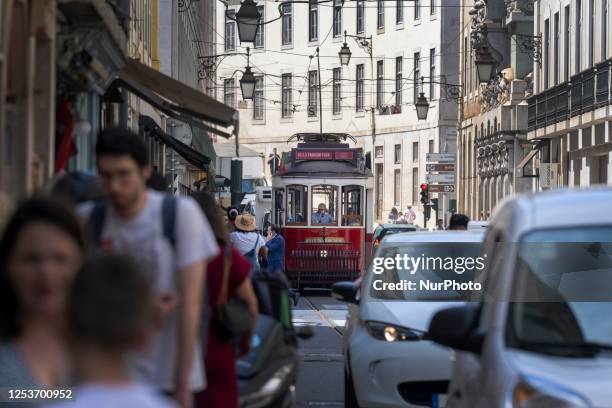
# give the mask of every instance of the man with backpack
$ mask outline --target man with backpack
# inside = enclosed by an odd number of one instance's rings
[[[103,201],[85,203],[79,209],[79,213],[88,225],[93,241],[98,249],[126,255],[137,261],[150,278],[157,294],[157,303],[161,312],[167,314],[162,327],[150,347],[134,358],[133,367],[138,379],[151,383],[162,391],[174,397],[181,408],[190,407],[193,402],[193,393],[206,387],[199,344],[199,325],[202,306],[202,295],[207,262],[216,256],[219,250],[209,224],[195,201],[187,197],[176,198],[163,193],[147,189],[146,184],[151,172],[148,162],[147,149],[138,136],[128,130],[119,128],[109,128],[101,132],[96,145],[97,167],[108,198]]]

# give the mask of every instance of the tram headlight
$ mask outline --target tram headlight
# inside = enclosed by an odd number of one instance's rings
[[[388,342],[411,341],[418,341],[424,339],[426,333],[423,331],[403,327],[381,322],[369,321],[365,322],[365,324],[371,336],[379,340],[383,340]]]

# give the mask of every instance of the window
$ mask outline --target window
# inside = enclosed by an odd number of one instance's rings
[[[309,71],[308,76],[308,117],[316,117],[318,114],[318,72],[315,70]]]
[[[340,114],[341,112],[341,68],[333,68],[333,84],[332,88],[333,110],[333,114]]]
[[[394,163],[396,164],[400,164],[401,162],[401,144],[395,144],[394,147]]]
[[[364,107],[364,65],[359,63],[356,67],[356,111],[358,112],[363,111]]]
[[[576,0],[575,31],[575,74],[579,73],[581,69],[581,44],[582,22],[582,9],[581,0]]]
[[[375,157],[378,158],[382,158],[383,156],[384,151],[384,147],[382,146],[376,146],[375,149]]]
[[[286,225],[306,225],[307,221],[307,201],[308,187],[301,185],[289,185],[287,188],[287,198]]]
[[[559,38],[560,34],[559,29],[559,13],[555,13],[554,16],[554,22],[553,20],[554,28],[553,26],[554,32],[554,49],[553,47],[554,57],[553,61],[554,67],[554,83],[555,85],[559,83],[559,68],[560,70],[559,63]]]
[[[435,0],[430,0],[430,15],[435,15]]]
[[[337,187],[330,185],[317,185],[312,187],[312,200],[311,198],[312,210],[311,225],[337,225]]]
[[[394,205],[396,206],[400,206],[401,198],[401,170],[399,169],[395,169],[394,172]]]
[[[419,191],[418,171],[418,167],[414,167],[412,170],[412,188],[413,186],[412,192],[413,190],[412,202],[414,205],[418,205],[420,200]]]
[[[318,0],[310,0],[309,5],[309,41],[312,42],[318,39]]]
[[[434,100],[435,90],[435,69],[436,55],[435,48],[431,48],[433,49],[430,49],[429,61],[430,65],[429,70],[429,77],[430,81],[429,86],[429,97],[430,101]]]
[[[342,35],[342,0],[334,0],[333,5],[333,36],[338,37]]]
[[[420,0],[414,0],[414,19],[416,20],[420,19],[420,14],[421,4]]]
[[[264,120],[264,99],[263,76],[257,76],[256,81],[255,88],[253,98],[253,120]]]
[[[396,57],[396,64],[395,87],[395,105],[399,107],[402,103],[402,66],[403,61],[402,57]]]
[[[292,37],[293,24],[292,17],[292,3],[284,3],[282,6],[282,45],[291,45],[293,40]]]
[[[412,157],[413,155],[413,162],[418,162],[419,158],[419,143],[417,142],[413,142]]]
[[[377,107],[379,108],[383,106],[384,102],[384,69],[383,60],[379,60],[377,63],[377,79],[376,88]]]
[[[607,34],[608,36],[607,30],[608,8],[608,0],[602,0],[602,8],[601,25],[601,29],[599,30],[601,38],[600,48],[600,60],[603,61],[607,58]]]
[[[564,13],[565,11],[564,22],[565,26],[564,47],[564,79],[565,81],[569,80],[570,54],[570,39],[571,35],[570,16],[570,7],[569,5],[565,7]]]
[[[282,74],[281,81],[281,110],[282,118],[293,118],[292,87],[292,74]]]
[[[404,20],[404,1],[402,0],[396,0],[396,24],[403,24]]]
[[[263,48],[265,44],[264,40],[265,30],[265,25],[261,23],[265,21],[264,10],[264,6],[258,6],[257,8],[260,15],[261,16],[259,25],[258,26],[254,44],[255,48]]]
[[[363,189],[359,186],[351,185],[351,186],[342,186],[342,226],[359,226],[363,225],[363,215],[361,199]]]
[[[236,103],[235,86],[234,79],[232,78],[230,79],[225,79],[224,82],[224,104],[229,106],[233,108],[235,108]]]
[[[428,143],[428,153],[434,153],[434,142],[433,140],[429,140]]]
[[[235,50],[236,42],[235,23],[236,25],[235,18],[235,10],[227,10],[225,17],[225,51],[231,51]]]
[[[365,31],[365,0],[357,0],[356,5],[356,30],[357,34],[364,33]]]
[[[589,45],[588,49],[589,61],[589,65],[591,68],[594,64],[594,50],[595,46],[594,41],[594,35],[595,17],[594,0],[589,0],[589,13],[590,17],[589,26]]]
[[[543,86],[546,90],[550,85],[549,82],[549,67],[550,53],[549,55],[550,49],[550,27],[549,20],[546,18],[544,26],[544,53],[543,57],[544,61],[543,68]]]
[[[463,50],[462,49],[463,58],[463,86],[464,96],[467,96],[468,88],[468,67],[467,63],[468,59],[468,54],[470,54],[470,51],[468,49],[468,40],[466,36],[464,39]]]
[[[385,23],[385,9],[384,0],[378,0],[377,3],[377,28],[380,29],[384,29]]]
[[[413,69],[413,73],[414,79],[413,77],[414,85],[413,87],[414,91],[414,102],[416,103],[419,95],[420,87],[420,79],[421,75],[420,68],[420,54],[421,53],[418,52],[414,53],[414,57],[413,61],[414,65]]]

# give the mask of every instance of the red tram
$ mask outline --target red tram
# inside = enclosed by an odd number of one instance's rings
[[[349,134],[326,133],[322,134],[302,133],[291,137],[288,142],[298,140],[298,146],[285,154],[279,170],[272,178],[273,199],[272,220],[281,226],[286,244],[285,258],[286,272],[294,287],[326,287],[339,280],[348,280],[357,278],[364,267],[367,248],[366,237],[371,237],[373,221],[372,205],[373,201],[373,174],[366,164],[366,158],[362,148],[351,148],[348,141],[357,142]]]

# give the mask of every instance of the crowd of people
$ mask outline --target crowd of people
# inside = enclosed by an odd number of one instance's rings
[[[192,197],[174,197],[161,191],[164,185],[151,174],[146,147],[136,135],[126,129],[110,128],[100,132],[96,146],[98,177],[87,192],[75,187],[84,181],[63,179],[49,194],[39,194],[22,202],[5,225],[0,247],[0,387],[74,387],[74,400],[65,407],[237,407],[238,399],[235,359],[251,350],[252,332],[237,333],[227,330],[227,323],[220,320],[220,310],[235,298],[248,310],[252,329],[262,306],[261,293],[250,278],[265,266],[267,273],[282,273],[284,269],[284,241],[277,226],[270,226],[266,239],[258,233],[254,218],[233,208],[223,211],[210,194],[201,191]]]

